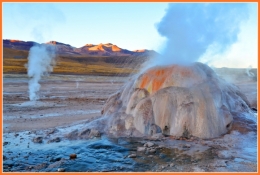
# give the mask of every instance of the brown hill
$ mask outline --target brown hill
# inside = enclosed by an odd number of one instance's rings
[[[67,55],[71,55],[98,56],[123,56],[140,55],[144,53],[148,55],[155,54],[156,54],[156,52],[152,50],[142,50],[130,51],[126,49],[123,49],[114,44],[110,43],[103,44],[101,43],[97,45],[91,44],[86,44],[86,45],[79,48],[74,47],[70,45],[55,41],[51,41],[42,44],[50,44],[55,46],[58,55],[63,55],[63,56]],[[30,41],[26,42],[27,41],[11,40],[10,40],[6,39],[8,40],[3,40],[3,44],[4,48],[10,48],[18,50],[24,50],[29,51],[30,48],[34,45],[39,45],[39,43],[34,42]]]
[[[55,74],[74,74],[97,75],[111,75],[126,76],[130,74],[138,71],[142,63],[157,53],[153,51],[143,52],[134,52],[123,49],[117,46],[110,43],[96,45],[88,44],[80,48],[76,48],[70,45],[54,41],[49,42],[44,44],[50,44],[55,45],[57,52],[56,61],[56,65],[53,72]],[[34,45],[39,45],[39,43],[28,41],[30,42],[21,41],[3,40],[3,73],[20,73],[24,74],[27,73],[26,65],[28,60],[27,60],[30,48]]]

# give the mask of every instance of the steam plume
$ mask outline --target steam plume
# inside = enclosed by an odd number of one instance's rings
[[[36,100],[39,98],[37,94],[37,93],[40,89],[40,85],[39,82],[42,76],[46,75],[50,72],[52,72],[54,63],[55,51],[55,47],[51,45],[48,45],[43,44],[39,45],[36,45],[32,47],[31,47],[28,58],[27,73],[30,78],[29,83],[29,96],[30,100]]]
[[[252,68],[252,66],[249,66],[246,70],[247,75],[250,77],[255,77],[255,74],[249,70],[253,69]]]
[[[163,65],[172,64],[188,64],[192,62],[198,61],[201,56],[205,53],[208,48],[217,53],[224,52],[232,44],[237,41],[237,36],[239,32],[240,23],[248,18],[248,4],[244,3],[175,3],[169,5],[166,14],[157,26],[158,32],[163,36],[167,38],[167,42],[162,52],[162,57],[156,59],[155,64]]]
[[[11,5],[14,11],[18,11],[21,16],[22,17],[15,21],[20,22],[20,26],[29,25],[27,26],[32,26],[31,34],[35,42],[42,43],[48,41],[53,40],[51,34],[54,27],[62,23],[66,20],[64,15],[61,10],[58,9],[54,4],[48,3],[20,3]],[[26,65],[27,73],[30,78],[28,85],[29,85],[29,96],[30,100],[36,100],[39,98],[37,93],[40,89],[40,85],[39,82],[42,76],[46,75],[51,72],[52,72],[55,61],[54,59],[55,55],[55,46],[47,44],[37,44],[30,48],[28,59],[28,64]]]

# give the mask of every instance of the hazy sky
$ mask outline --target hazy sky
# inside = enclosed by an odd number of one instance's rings
[[[3,3],[3,39],[15,39],[28,41],[45,42],[53,40],[72,45],[76,47],[80,47],[88,43],[94,44],[105,43],[109,42],[117,45],[122,48],[130,50],[143,49],[152,49],[159,52],[163,49],[166,38],[159,35],[156,27],[166,13],[168,3]],[[218,67],[226,66],[227,67],[257,67],[257,6],[256,2],[251,8],[248,20],[241,23],[237,42],[232,45],[228,50],[223,53],[219,53],[212,55],[209,53],[205,53],[202,59],[209,64]]]
[[[31,40],[41,42],[45,42],[50,40],[54,40],[69,44],[73,46],[80,47],[88,43],[97,44],[110,42],[119,46],[130,50],[141,49],[153,49],[157,50],[163,40],[156,30],[155,23],[159,22],[165,13],[165,9],[167,8],[167,3],[51,3],[47,4],[37,3],[3,3],[3,38],[10,39]]]

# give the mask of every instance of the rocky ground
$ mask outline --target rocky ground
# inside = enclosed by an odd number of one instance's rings
[[[162,135],[157,135],[152,138],[108,138],[102,133],[92,128],[96,120],[102,120],[100,111],[107,98],[118,90],[128,79],[123,77],[61,76],[56,75],[43,79],[40,83],[42,86],[39,95],[40,99],[35,102],[30,102],[28,96],[28,80],[26,76],[18,75],[5,75],[3,82],[3,158],[3,169],[5,172],[10,171],[18,171],[33,172],[44,171],[79,171],[83,172],[88,171],[122,171],[126,172],[137,171],[141,172],[148,171],[156,172],[160,171],[173,172],[257,172],[257,133],[254,131],[241,132],[234,130],[222,137],[209,140],[204,140],[197,138],[182,138],[166,137]],[[235,82],[247,96],[252,104],[257,104],[255,95],[257,91],[256,81],[250,79],[244,80]]]
[[[94,117],[100,116],[100,111],[107,98],[113,93],[119,89],[126,78],[121,78],[113,79],[108,77],[74,76],[52,76],[42,80],[40,83],[41,87],[39,94],[40,99],[34,102],[29,100],[28,93],[28,79],[23,76],[17,76],[13,78],[4,78],[3,87],[4,90],[3,95],[4,109],[3,107],[4,133],[9,131],[12,132],[16,132],[30,130],[46,129],[61,126],[65,126],[72,123],[90,119]]]

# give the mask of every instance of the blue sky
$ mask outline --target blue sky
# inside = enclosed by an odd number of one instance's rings
[[[3,39],[18,39],[27,41],[31,40],[41,42],[45,42],[50,40],[54,40],[69,44],[76,47],[80,47],[88,43],[97,44],[110,42],[119,46],[130,50],[141,49],[151,49],[158,50],[164,39],[158,33],[155,26],[161,19],[165,13],[165,9],[167,8],[167,3],[43,3],[3,3]]]
[[[156,27],[165,15],[168,8],[168,3],[3,3],[3,39],[15,39],[27,41],[35,41],[41,43],[53,40],[68,44],[77,47],[81,47],[89,43],[93,44],[106,43],[110,42],[117,45],[122,48],[130,50],[143,49],[152,49],[158,52],[162,52],[165,46],[167,40],[159,34]],[[211,54],[210,49],[201,57],[200,61],[216,67],[257,67],[258,55],[258,48],[257,7],[257,3],[250,4],[249,17],[246,21],[241,22],[239,29],[238,40],[229,47],[225,52]]]

